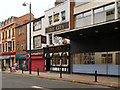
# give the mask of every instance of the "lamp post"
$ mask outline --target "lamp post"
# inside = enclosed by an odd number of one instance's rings
[[[30,53],[29,57],[30,55],[29,60],[29,74],[31,74],[31,1],[29,4],[24,2],[23,5],[24,6],[30,5],[29,6],[29,11],[30,9],[29,13],[30,11],[29,21],[30,25],[29,23],[29,55]]]

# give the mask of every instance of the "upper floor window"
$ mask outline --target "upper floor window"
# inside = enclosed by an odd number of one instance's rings
[[[3,50],[4,53],[4,44],[2,44]]]
[[[6,44],[6,52],[8,48],[7,46],[7,42]]]
[[[6,39],[7,37],[7,30],[6,32]]]
[[[17,51],[19,51],[20,50],[19,45],[19,40],[17,43]]]
[[[78,6],[86,3],[91,1],[93,0],[75,0],[75,6]]]
[[[38,30],[42,28],[42,24],[41,20],[33,23],[34,25],[34,30],[33,28],[34,32],[36,30]]]
[[[65,11],[63,11],[62,13],[61,11],[62,21],[66,20],[65,19]]]
[[[11,35],[11,30],[9,30],[9,38]]]
[[[54,22],[55,22],[59,21],[59,13],[58,13],[54,15]]]
[[[13,51],[15,48],[15,41],[13,41]]]
[[[49,19],[49,23],[51,26],[52,22],[52,16],[50,16]]]
[[[14,27],[12,30],[12,36],[14,36]]]
[[[2,52],[2,44],[0,44],[0,52]]]
[[[33,39],[34,46],[32,47],[37,48],[41,48],[41,36],[34,36]]]
[[[2,34],[2,38],[4,39],[4,31]]]
[[[12,42],[9,42],[8,45],[8,51],[11,51],[12,49]]]
[[[26,45],[25,40],[23,40],[22,45],[22,49],[25,50],[26,50]]]
[[[23,27],[20,27],[18,30],[18,35],[23,35]]]

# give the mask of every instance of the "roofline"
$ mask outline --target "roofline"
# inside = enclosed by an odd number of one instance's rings
[[[45,15],[44,15],[40,17],[31,21],[32,22],[39,20],[45,17]],[[15,27],[15,29],[25,25],[29,23],[28,21],[27,23],[25,23]]]

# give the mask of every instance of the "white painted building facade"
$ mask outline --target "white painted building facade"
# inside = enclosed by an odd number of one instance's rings
[[[32,21],[31,24],[31,50],[44,49],[42,48],[46,46],[46,44],[43,44],[41,41],[42,36],[45,36],[45,22],[44,24],[45,20],[44,16],[41,17]],[[29,27],[29,22],[27,25],[27,50],[29,50],[29,39],[30,41],[29,34],[30,36]]]
[[[54,30],[50,31],[51,30],[47,30],[50,32],[46,32],[47,40],[47,45],[51,46],[62,45],[63,43],[63,39],[60,37],[53,36],[58,32],[56,31],[60,32],[58,31],[66,31],[70,29],[70,0],[68,0],[52,8],[45,11],[45,28],[50,29],[54,28]],[[66,24],[64,23],[68,23],[68,27],[66,28],[64,28],[60,25],[62,24]],[[70,41],[66,39],[68,44],[69,42],[70,44]],[[54,27],[55,26],[57,27]],[[57,29],[59,30],[56,30]]]

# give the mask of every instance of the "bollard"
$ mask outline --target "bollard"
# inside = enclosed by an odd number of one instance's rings
[[[37,70],[37,74],[39,77],[39,67]]]
[[[23,67],[22,69],[22,75],[23,73]]]
[[[60,66],[60,78],[62,78],[62,66]]]
[[[95,82],[97,82],[97,70],[95,70]]]

